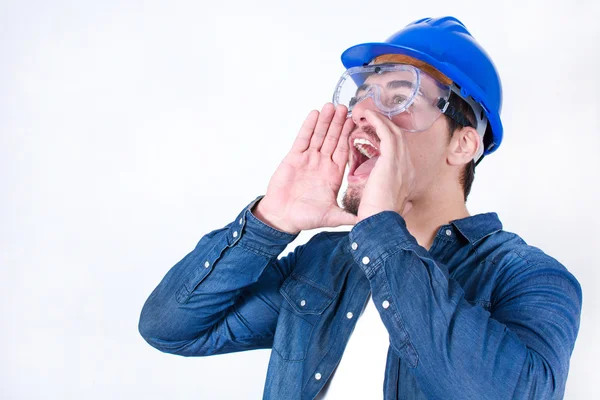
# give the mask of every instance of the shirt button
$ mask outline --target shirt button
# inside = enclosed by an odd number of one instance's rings
[[[449,229],[448,228],[445,232],[447,236],[451,236],[452,235],[452,231]]]
[[[320,373],[316,373],[315,375],[315,379],[318,380],[320,380],[322,376]]]
[[[304,307],[306,305],[306,301],[305,300],[301,300],[300,305],[300,306]]]
[[[233,235],[234,238],[238,236],[238,232],[236,230],[235,232],[234,230]]]
[[[390,305],[389,301],[385,300],[384,302],[383,300],[382,307],[385,309],[387,309]]]
[[[348,319],[352,319],[353,318],[353,314],[352,312],[348,312],[346,315],[346,316]]]
[[[243,220],[241,217],[239,220],[239,224],[241,225],[243,221]]]
[[[370,260],[369,258],[365,256],[364,258],[363,256],[362,263],[366,265],[367,264],[371,261]]]
[[[356,242],[353,242],[351,246],[353,250],[356,250],[358,246]]]
[[[204,264],[204,267],[207,268],[211,265],[210,264],[207,260]]]

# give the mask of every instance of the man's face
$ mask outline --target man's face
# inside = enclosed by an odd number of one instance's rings
[[[415,169],[415,187],[410,196],[409,200],[414,201],[425,195],[428,189],[435,185],[435,178],[446,163],[445,155],[448,144],[448,125],[444,117],[438,117],[435,121],[427,130],[419,132],[404,132],[412,163]],[[355,105],[352,111],[352,118],[356,126],[354,130],[349,136],[350,154],[349,162],[348,187],[342,200],[342,206],[351,213],[357,216],[363,189],[371,172],[365,173],[365,166],[357,171],[357,167],[369,158],[360,152],[359,148],[370,150],[368,145],[355,143],[355,139],[366,139],[378,149],[380,145],[380,140],[374,128],[368,124],[364,115],[366,110],[381,112],[372,98],[367,98]],[[391,117],[391,121],[398,127],[406,126],[407,113],[401,113]],[[373,74],[366,82],[370,84],[374,83],[378,84],[377,80],[385,78]],[[435,85],[435,81],[429,82],[425,80],[421,85]],[[415,112],[412,118],[420,118],[419,112]],[[423,91],[432,92],[425,87]],[[389,75],[385,80],[389,81]],[[383,118],[389,118],[381,114]]]

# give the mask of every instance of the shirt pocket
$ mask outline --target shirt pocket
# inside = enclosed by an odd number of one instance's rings
[[[323,313],[335,298],[335,293],[329,291],[317,284],[299,275],[293,273],[283,284],[280,289],[283,299],[274,339],[273,348],[284,360],[293,361],[300,361],[305,359],[308,345],[313,334],[313,329]]]

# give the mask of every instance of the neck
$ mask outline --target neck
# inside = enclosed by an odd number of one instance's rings
[[[412,201],[413,205],[404,218],[406,222],[408,230],[416,239],[419,244],[429,251],[435,236],[440,226],[447,224],[453,220],[464,218],[470,215],[466,207],[463,196],[461,192],[457,192],[453,197],[450,193],[439,194],[426,198]],[[443,201],[439,200],[442,197]]]

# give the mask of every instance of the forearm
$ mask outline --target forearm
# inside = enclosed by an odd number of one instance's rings
[[[514,306],[508,302],[492,315],[481,307],[473,305],[465,300],[463,288],[454,280],[449,278],[445,266],[437,263],[425,249],[419,246],[407,230],[401,215],[391,212],[382,212],[362,221],[351,231],[351,241],[359,243],[355,258],[370,280],[374,300],[390,336],[390,341],[397,354],[407,362],[425,394],[431,398],[553,398],[562,396],[567,375],[570,354],[577,334],[580,305],[579,286],[556,268],[542,275],[523,274],[523,285],[512,288],[511,296],[531,299]],[[562,313],[556,313],[553,307],[557,302]],[[365,256],[371,258],[367,264],[362,261]],[[535,296],[531,295],[532,290],[539,291]],[[508,325],[500,321],[512,321]]]
[[[266,226],[249,212],[258,199],[251,203],[229,224],[205,235],[193,250],[174,266],[168,272],[146,301],[142,310],[139,329],[142,335],[149,343],[163,351],[190,353],[189,346],[196,346],[196,351],[214,351],[215,343],[202,344],[197,342],[204,340],[215,341],[215,329],[222,329],[223,337],[232,336],[247,337],[260,336],[262,332],[253,332],[253,326],[240,324],[234,314],[227,323],[223,324],[226,317],[239,311],[248,311],[249,307],[260,307],[258,299],[244,300],[239,297],[258,282],[269,263],[276,269],[286,268],[286,264],[276,263],[276,258],[295,237]],[[266,284],[277,285],[287,271],[275,270],[265,274]],[[200,350],[204,347],[213,350]]]

